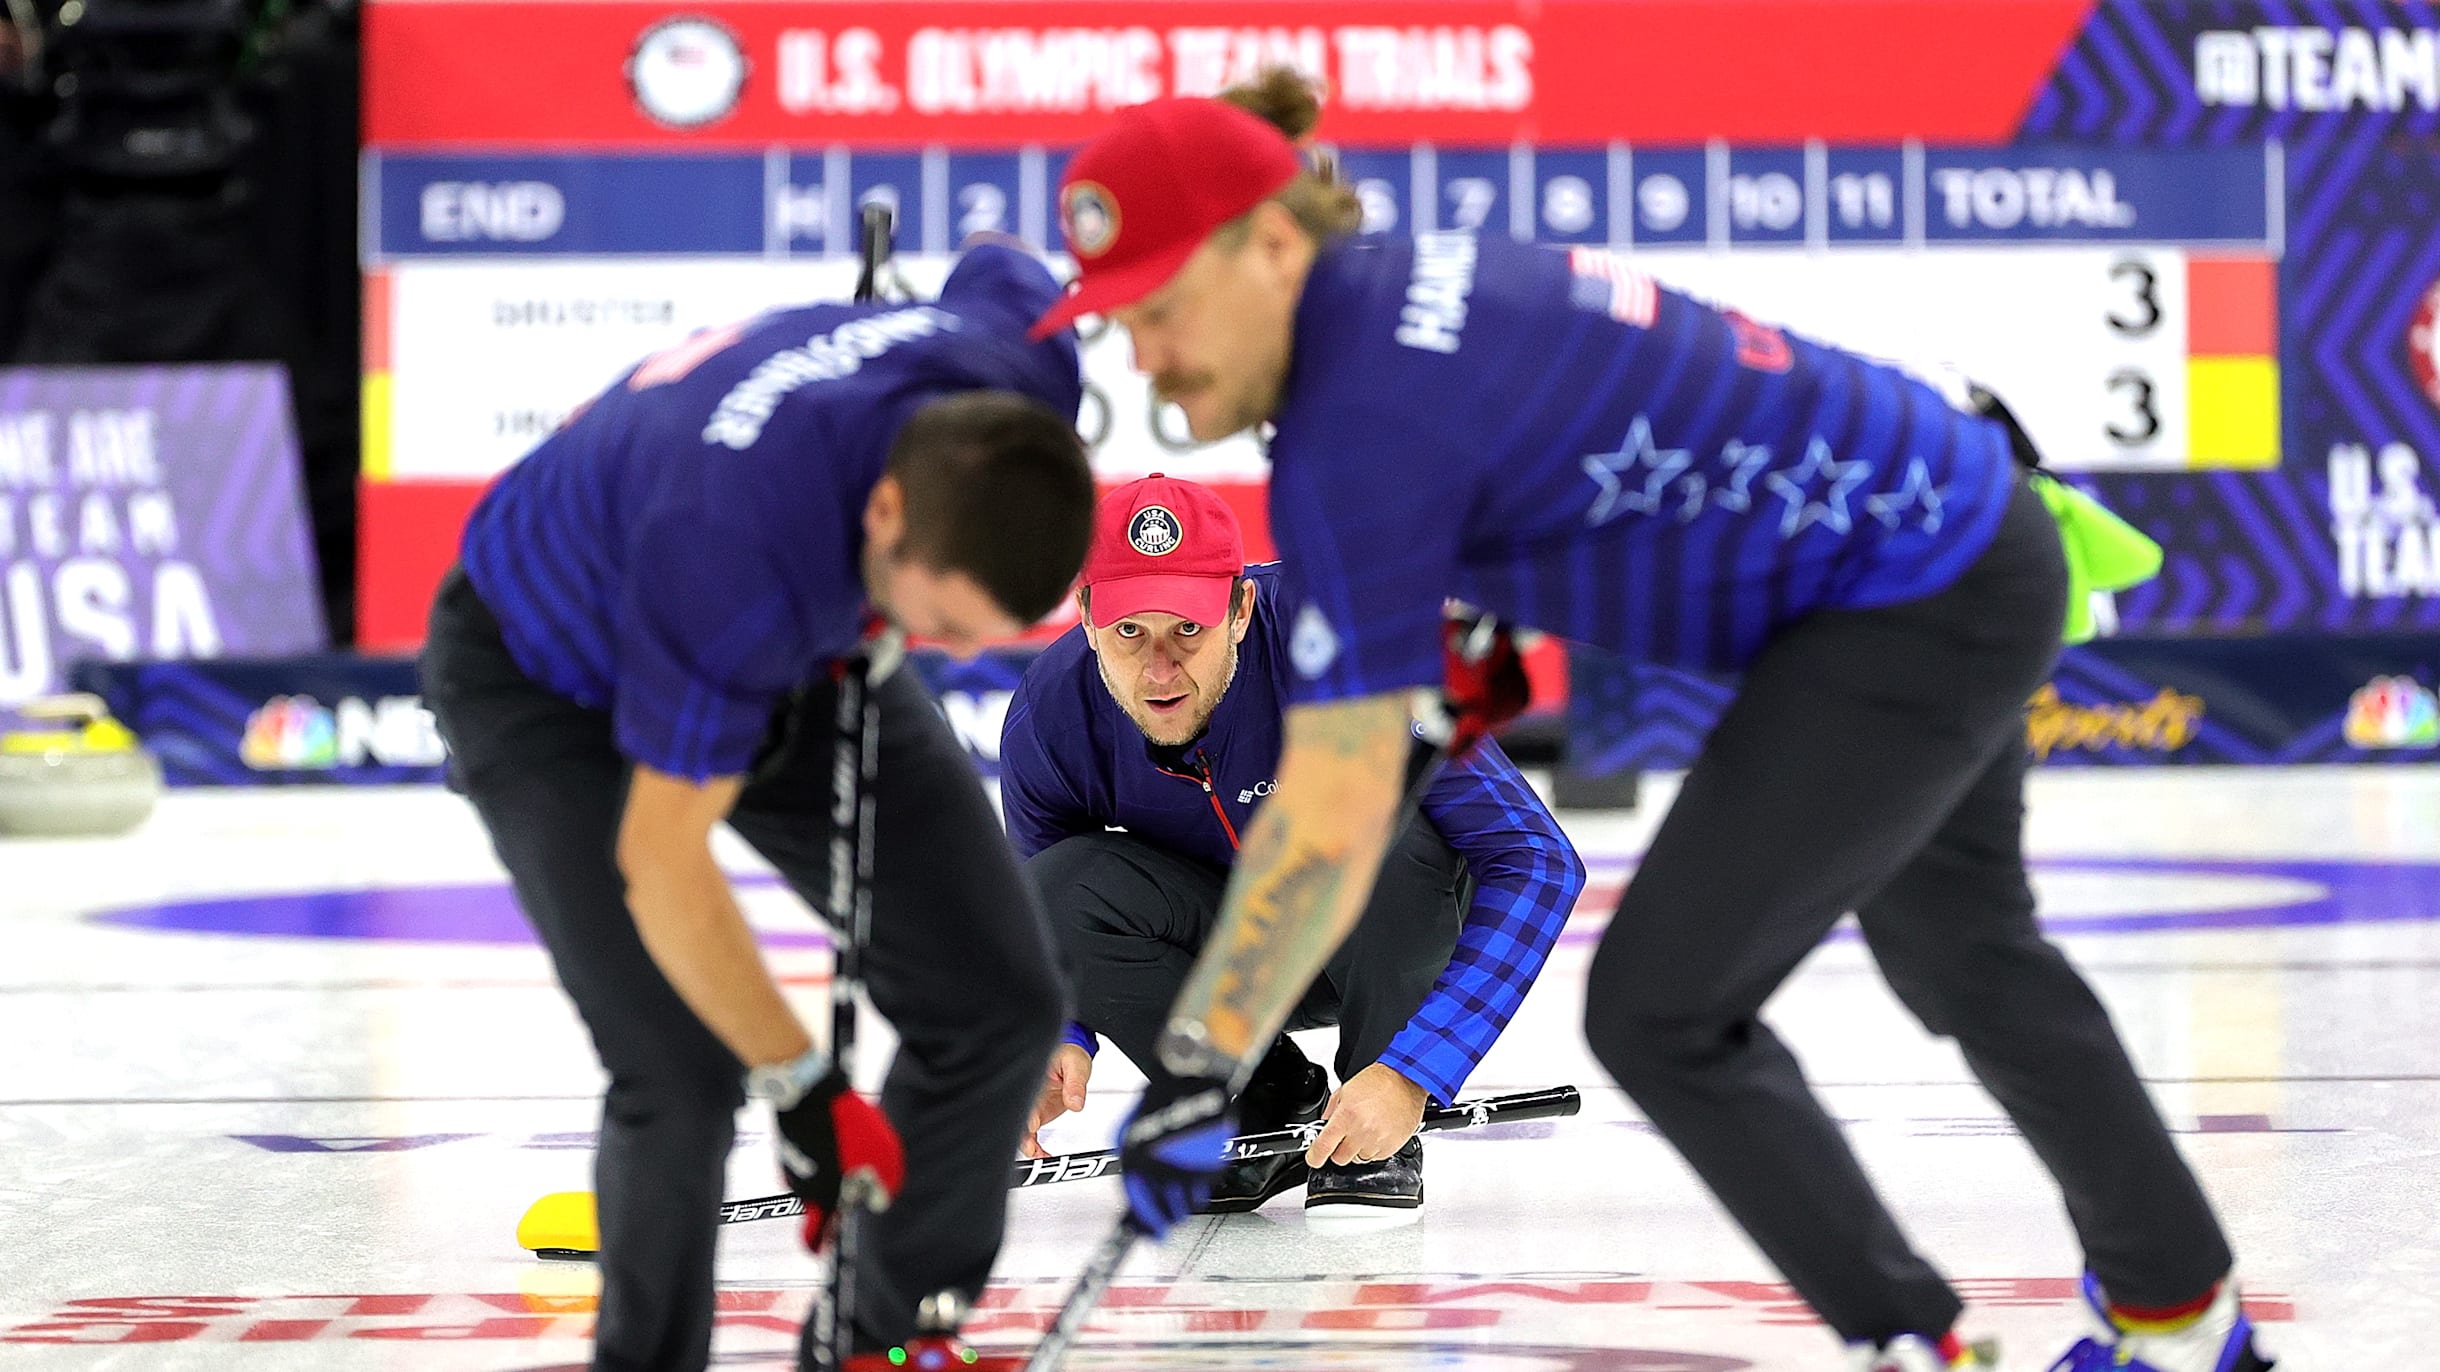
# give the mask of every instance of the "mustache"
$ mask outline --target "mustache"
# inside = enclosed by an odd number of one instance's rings
[[[1173,401],[1181,395],[1209,386],[1213,380],[1210,372],[1196,372],[1186,373],[1168,372],[1155,375],[1152,379],[1152,387],[1156,395],[1164,401]]]

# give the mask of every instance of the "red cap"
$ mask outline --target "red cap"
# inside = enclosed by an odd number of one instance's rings
[[[1212,232],[1254,208],[1294,179],[1303,163],[1283,132],[1252,113],[1215,99],[1171,96],[1121,110],[1108,129],[1070,159],[1057,197],[1061,225],[1078,268],[1077,284],[1033,325],[1032,338],[1040,340],[1085,313],[1101,313],[1137,300],[1165,285]]]
[[[1103,626],[1146,611],[1168,613],[1202,625],[1217,625],[1227,620],[1232,590],[1245,565],[1242,533],[1232,509],[1216,494],[1200,484],[1156,474],[1113,488],[1099,504],[1093,541],[1083,569],[1083,584],[1089,589],[1091,620]]]

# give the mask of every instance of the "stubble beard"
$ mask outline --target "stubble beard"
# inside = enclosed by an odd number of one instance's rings
[[[1217,707],[1233,684],[1239,661],[1238,644],[1230,642],[1217,689],[1202,698],[1194,714],[1183,721],[1164,721],[1150,715],[1131,691],[1122,689],[1112,677],[1107,663],[1096,653],[1096,662],[1107,690],[1123,711],[1149,741],[1160,746],[1178,746],[1190,741],[1203,731]],[[1163,737],[1160,729],[1176,725],[1175,737]]]

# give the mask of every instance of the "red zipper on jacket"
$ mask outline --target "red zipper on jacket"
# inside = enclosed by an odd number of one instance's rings
[[[1212,783],[1209,763],[1200,748],[1195,756],[1200,769],[1199,773],[1176,772],[1155,764],[1156,769],[1167,775],[1193,782],[1201,786],[1234,851],[1239,850],[1241,846],[1238,834],[1226,813]]]

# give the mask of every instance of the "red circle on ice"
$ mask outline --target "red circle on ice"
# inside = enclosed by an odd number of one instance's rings
[[[2435,279],[2425,292],[2410,322],[2407,338],[2409,360],[2418,384],[2426,396],[2436,407],[2440,407],[2440,279]]]

